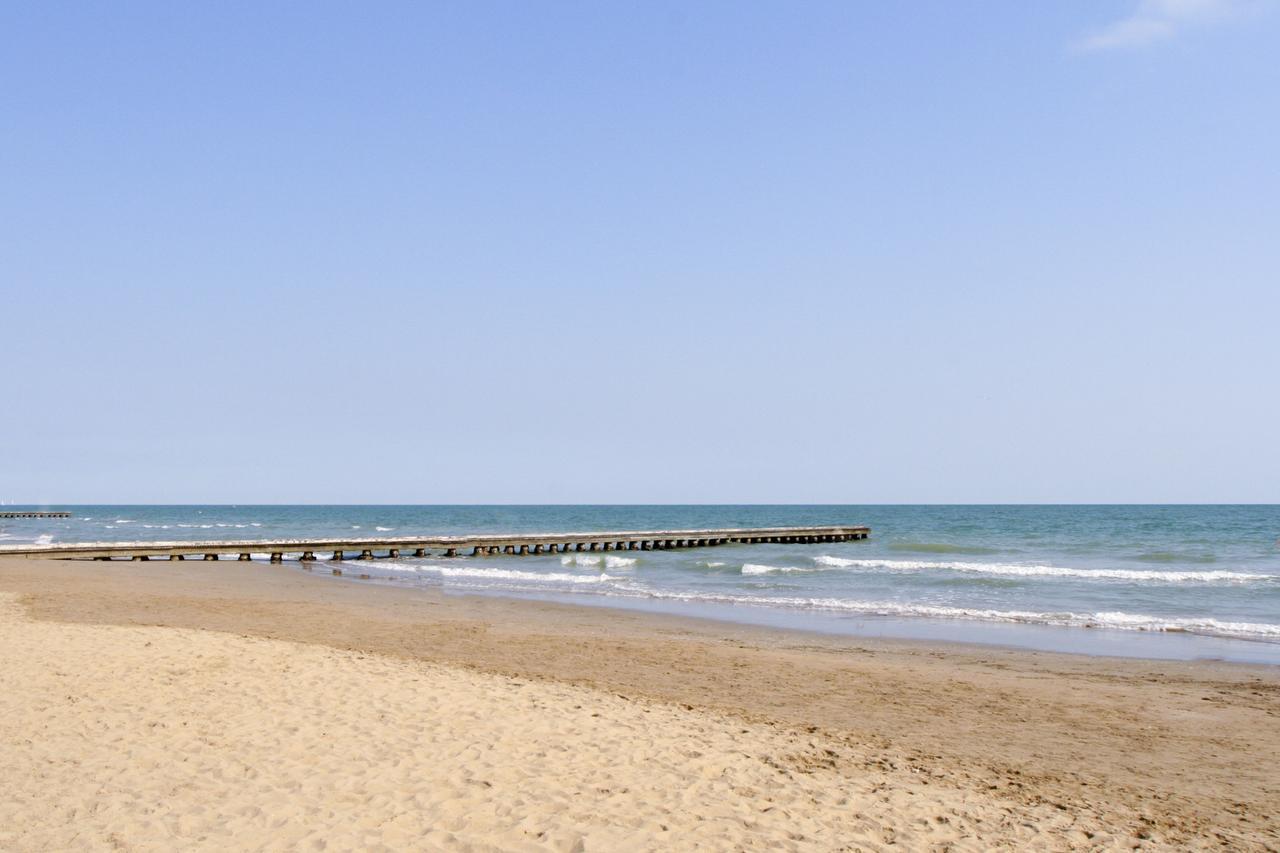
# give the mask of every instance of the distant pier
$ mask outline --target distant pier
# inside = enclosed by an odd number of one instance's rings
[[[66,543],[11,545],[0,546],[0,556],[40,559],[148,560],[152,559],[217,561],[227,555],[246,562],[255,554],[268,555],[271,563],[281,563],[287,556],[306,563],[321,559],[336,561],[407,557],[518,556],[579,552],[649,551],[761,543],[809,544],[867,539],[871,529],[864,526],[824,526],[820,527],[799,527],[530,534],[491,534],[460,536],[219,541]]]
[[[67,518],[71,517],[71,513],[66,511],[0,511],[0,518]]]

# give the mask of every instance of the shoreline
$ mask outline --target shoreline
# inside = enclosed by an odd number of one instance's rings
[[[833,772],[846,780],[862,778],[879,766],[913,767],[939,786],[1029,809],[1046,803],[1126,839],[1154,838],[1170,844],[1225,844],[1258,849],[1280,846],[1280,791],[1268,756],[1280,752],[1280,673],[1270,666],[1217,662],[1104,658],[945,642],[838,636],[611,609],[346,582],[257,564],[219,564],[215,574],[197,563],[86,563],[0,560],[0,591],[15,594],[35,624],[149,626],[279,641],[578,689],[808,733],[835,753]]]
[[[581,594],[445,588],[443,595],[554,603],[567,606],[647,614],[761,630],[868,641],[937,644],[976,651],[991,649],[1147,661],[1221,662],[1253,666],[1280,667],[1280,640],[1238,637],[1175,629],[1151,630],[974,620],[925,616],[896,616],[872,613],[856,614],[816,610],[794,611],[747,603],[669,602],[664,600]],[[388,583],[382,579],[356,580],[345,577],[337,580],[435,592],[425,588]]]

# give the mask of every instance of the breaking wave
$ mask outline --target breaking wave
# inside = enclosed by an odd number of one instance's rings
[[[616,580],[606,573],[593,574],[574,574],[555,572],[543,572],[485,567],[444,566],[432,564],[412,564],[400,562],[379,561],[375,569],[422,575],[435,575],[445,578],[453,578],[498,581],[515,581],[523,583],[541,583],[598,584]]]
[[[985,609],[832,598],[776,597],[743,596],[727,594],[683,592],[629,587],[628,592],[641,594],[649,598],[697,603],[727,604],[852,613],[874,616],[915,617],[1087,628],[1100,628],[1136,631],[1187,633],[1258,640],[1280,641],[1280,624],[1225,621],[1204,617],[1173,618],[1115,611],[1087,613]]]
[[[1170,571],[1114,569],[1086,569],[1041,565],[1029,565],[948,561],[924,561],[865,559],[850,559],[823,555],[812,558],[818,566],[830,568],[879,569],[904,572],[933,571],[951,571],[1010,577],[1048,577],[1114,580],[1156,583],[1241,583],[1265,581],[1280,581],[1277,575],[1216,570],[1204,571]],[[801,571],[804,569],[790,568],[777,570]],[[743,574],[748,573],[744,565]]]
[[[633,566],[638,562],[638,558],[633,558],[610,555],[575,554],[562,556],[560,561],[562,565],[586,567],[603,566],[607,568],[619,569]]]

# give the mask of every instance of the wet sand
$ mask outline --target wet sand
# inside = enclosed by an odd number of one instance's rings
[[[1280,849],[1280,673],[1275,668],[1207,662],[1138,661],[907,641],[871,641],[567,605],[444,595],[313,575],[295,568],[231,563],[95,563],[0,560],[0,628],[7,652],[0,674],[0,845],[2,849],[288,847],[326,842],[335,847],[498,849],[732,849],[770,845],[800,849],[1181,848]]]

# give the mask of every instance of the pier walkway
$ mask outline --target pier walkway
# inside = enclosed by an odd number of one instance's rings
[[[590,551],[643,551],[716,546],[735,543],[817,543],[866,539],[871,529],[864,526],[827,526],[815,527],[641,531],[611,531],[576,533],[492,534],[418,537],[161,542],[122,542],[29,544],[0,546],[0,556],[42,559],[148,560],[153,558],[175,560],[194,559],[217,560],[227,554],[246,561],[257,555],[268,555],[271,562],[282,562],[286,557],[306,562],[321,559],[333,560],[441,556],[447,557],[545,554]]]

